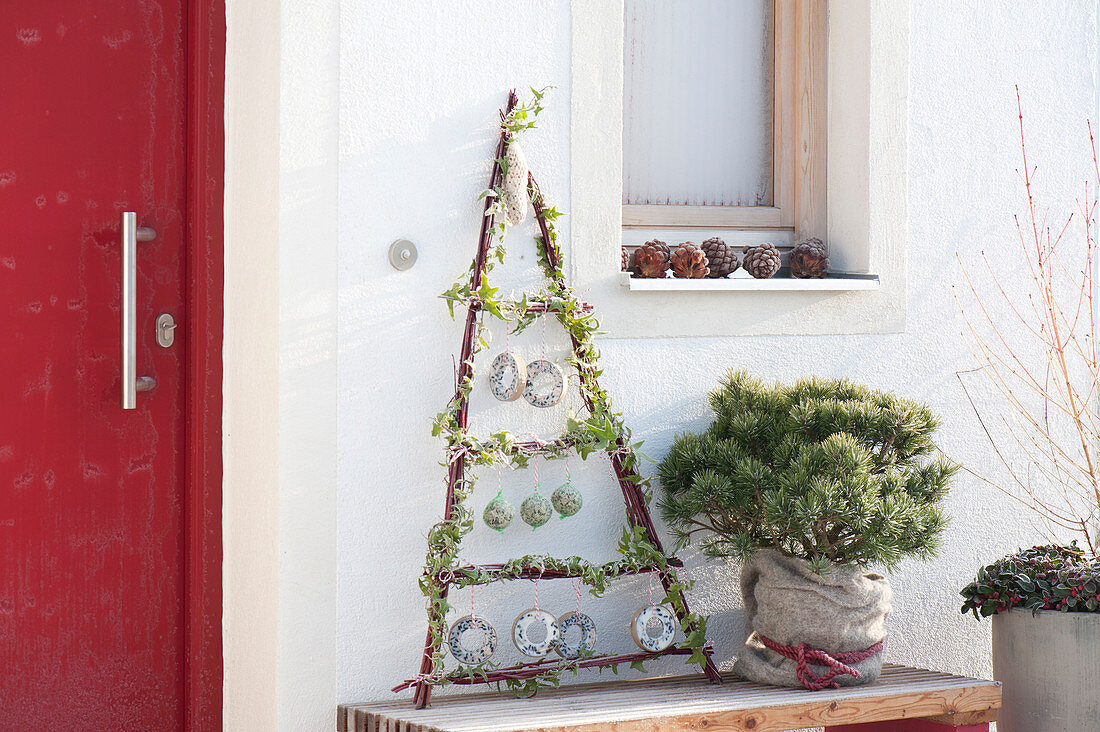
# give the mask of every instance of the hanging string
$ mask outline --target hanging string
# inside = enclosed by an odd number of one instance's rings
[[[654,602],[653,585],[653,572],[648,572],[648,582],[649,604],[650,607],[656,607],[656,603]]]
[[[579,615],[580,614],[581,596],[581,582],[579,578],[574,580],[574,585],[576,596],[576,608],[575,613]]]
[[[564,453],[566,471],[565,484],[563,484],[563,488],[566,486],[572,486],[570,461],[568,452]],[[564,513],[559,516],[559,520],[565,520],[567,517]]]
[[[510,351],[510,339],[511,331],[509,319],[504,321],[505,337],[505,351]],[[510,300],[514,302],[515,300],[515,291],[513,288],[510,292]]]
[[[540,610],[539,591],[539,583],[541,578],[545,571],[545,563],[543,557],[538,557],[539,567],[539,574],[534,579],[534,608],[536,612]]]
[[[476,584],[470,584],[470,612],[471,618],[477,619],[475,600],[475,592]]]
[[[534,477],[535,485],[535,492],[540,493],[539,461],[539,456],[536,454],[533,460],[532,465]]]
[[[547,351],[546,328],[546,319],[547,315],[545,311],[540,317],[541,325],[541,341],[542,359],[547,361]]]
[[[694,599],[694,596],[690,588],[692,587],[693,583],[689,576],[686,565],[677,570],[677,575],[682,579],[683,591],[689,599]]]

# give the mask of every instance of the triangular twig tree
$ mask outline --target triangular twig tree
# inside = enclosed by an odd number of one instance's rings
[[[501,117],[501,133],[488,186],[478,247],[468,275],[443,294],[453,314],[455,305],[467,308],[455,395],[437,417],[433,432],[447,440],[448,475],[443,519],[429,531],[426,570],[419,583],[428,600],[428,631],[419,673],[393,689],[397,692],[414,686],[416,707],[429,705],[432,686],[446,684],[502,683],[519,692],[533,693],[542,686],[556,685],[562,671],[629,664],[640,669],[642,661],[664,655],[687,655],[712,681],[720,680],[705,639],[705,618],[690,612],[685,595],[689,586],[676,575],[681,562],[666,554],[650,516],[648,481],[637,472],[636,444],[599,383],[598,353],[592,339],[598,327],[590,306],[581,302],[564,281],[562,257],[554,224],[560,213],[547,205],[533,175],[527,175],[527,192],[540,232],[536,239],[539,260],[548,284],[538,298],[502,299],[486,279],[494,264],[503,260],[507,196],[503,186],[509,142],[515,135],[534,126],[545,92],[533,91],[533,102],[520,106],[514,90]],[[652,572],[658,576],[666,594],[660,602],[673,610],[685,638],[663,650],[604,655],[585,652],[572,659],[546,659],[505,667],[488,662],[445,669],[444,658],[448,590],[508,580],[575,578],[586,584],[593,595],[599,596],[615,578]],[[460,564],[458,559],[462,538],[472,530],[475,519],[465,503],[474,486],[469,467],[508,464],[523,469],[533,457],[552,459],[574,453],[583,458],[599,452],[608,454],[625,502],[626,522],[619,544],[620,559],[604,564],[593,564],[581,558],[528,555],[500,564],[480,565]],[[507,321],[516,334],[540,317],[552,313],[570,335],[573,356],[568,361],[578,372],[580,392],[590,415],[583,421],[571,418],[564,433],[554,441],[516,440],[506,431],[479,438],[469,433],[467,425],[475,355],[488,344],[482,327],[485,314]]]

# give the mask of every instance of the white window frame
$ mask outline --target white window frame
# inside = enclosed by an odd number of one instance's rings
[[[887,0],[873,5],[867,0],[846,0],[829,4],[827,18],[826,80],[827,112],[823,125],[826,142],[825,194],[829,206],[820,212],[834,270],[878,274],[879,285],[875,290],[833,291],[774,289],[761,280],[761,287],[714,291],[637,291],[623,287],[620,271],[620,248],[624,240],[622,185],[623,0],[572,0],[570,242],[573,283],[597,306],[610,337],[648,337],[901,332],[905,325],[907,212],[907,123],[909,0]],[[767,238],[772,232],[790,237],[792,232],[768,227],[751,235]],[[723,232],[717,227],[693,229],[700,238]],[[792,224],[799,236],[812,233],[814,224]],[[688,232],[667,229],[670,236]]]

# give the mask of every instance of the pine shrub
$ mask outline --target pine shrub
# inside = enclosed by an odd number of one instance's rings
[[[938,422],[927,406],[845,380],[806,378],[792,385],[767,386],[743,371],[731,371],[709,398],[716,419],[705,433],[679,435],[658,470],[665,492],[658,505],[683,547],[697,534],[707,555],[745,560],[760,548],[770,547],[807,560],[822,572],[832,563],[894,566],[905,556],[933,557],[946,522],[940,506],[958,466],[935,453],[932,437]]]

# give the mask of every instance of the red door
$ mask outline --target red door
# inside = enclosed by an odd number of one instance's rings
[[[186,441],[187,305],[188,73],[187,4],[184,0],[123,0],[89,3],[66,0],[5,1],[0,17],[0,729],[167,730],[183,728],[187,704]],[[152,377],[154,388],[137,393],[135,409],[122,409],[120,216],[135,211],[137,224],[155,231],[154,240],[137,244],[134,264],[136,377]],[[172,345],[157,345],[154,321],[163,313],[179,322]]]

